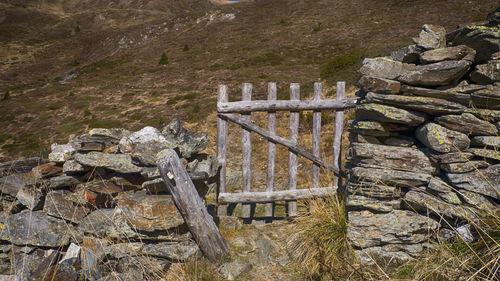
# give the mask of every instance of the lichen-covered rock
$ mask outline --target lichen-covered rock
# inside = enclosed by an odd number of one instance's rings
[[[372,210],[370,211],[385,213],[390,212],[394,209],[398,209],[401,203],[401,199],[381,200],[378,198],[372,198],[353,194],[355,195],[348,195],[345,202],[347,211],[366,210]]]
[[[224,263],[219,267],[218,272],[227,280],[235,280],[241,275],[251,270],[253,266],[249,263],[238,261],[234,261],[232,262]]]
[[[493,54],[499,51],[500,41],[500,27],[496,26],[486,27],[488,26],[474,25],[469,25],[451,32],[447,36],[447,40],[453,45],[466,45],[476,50],[476,54],[475,63],[483,63],[490,59]]]
[[[152,232],[144,232],[133,229],[129,224],[126,216],[121,209],[115,208],[117,209],[99,209],[84,217],[78,227],[78,231],[79,235],[90,234],[99,237],[108,237],[116,239],[140,239],[150,241],[183,241],[189,238],[189,233],[185,233],[186,229],[179,229],[178,232],[171,229],[167,230],[159,230]]]
[[[418,38],[414,38],[413,40],[416,45],[421,48],[429,50],[430,49],[435,49],[442,48],[446,47],[446,29],[441,26],[428,24],[424,24]]]
[[[348,213],[349,223],[347,230],[347,236],[352,245],[359,248],[367,248],[375,246],[379,246],[389,244],[412,244],[425,242],[431,239],[432,232],[438,228],[439,224],[435,221],[425,216],[420,215],[411,211],[403,210],[394,210],[388,213],[381,214],[368,211],[352,211]]]
[[[466,93],[463,93],[453,89],[443,90],[432,89],[426,88],[416,87],[405,85],[401,85],[401,92],[418,96],[430,97],[443,99],[459,103],[465,105],[469,105],[471,98],[470,94]]]
[[[471,152],[476,156],[481,157],[487,159],[495,160],[500,161],[500,151],[492,149],[485,149],[471,148],[470,151]]]
[[[491,148],[500,148],[500,136],[477,136],[472,138],[471,143],[472,146],[482,147],[482,148],[486,147]]]
[[[465,221],[476,216],[473,210],[465,206],[459,206],[446,203],[433,196],[423,192],[419,192],[411,190],[403,196],[403,204],[408,207],[409,210],[414,210],[433,213],[441,217],[444,217],[453,220],[459,219]]]
[[[172,195],[149,195],[144,191],[140,191],[132,194],[122,194],[115,198],[115,202],[118,209],[122,211],[125,215],[127,219],[127,223],[134,229],[145,231],[167,230],[181,226],[184,222],[183,219],[172,200]]]
[[[488,212],[490,212],[498,207],[485,197],[477,193],[466,191],[468,190],[461,189],[458,193],[463,200],[464,202],[481,210]]]
[[[68,199],[70,192],[65,190],[56,190],[48,193],[46,197],[44,207],[44,211],[51,216],[61,218],[70,221],[74,223],[79,223],[90,211],[87,207],[76,204],[71,200]]]
[[[0,223],[1,229],[4,231],[0,231],[0,240],[7,241],[17,245],[29,245],[43,247],[61,247],[67,245],[73,231],[72,226],[59,219],[48,216],[44,211],[36,211],[32,212],[28,211],[24,211],[10,216],[6,219],[6,222]]]
[[[365,100],[368,102],[378,103],[390,105],[400,108],[415,110],[427,113],[431,115],[451,114],[464,112],[468,108],[461,104],[437,98],[394,95],[375,94],[370,92],[366,96]]]
[[[31,173],[35,178],[39,179],[43,179],[54,176],[59,175],[62,173],[62,167],[58,166],[54,162],[50,162],[48,163],[42,164],[35,167],[31,170]]]
[[[60,145],[56,143],[55,143],[51,145],[51,153],[49,153],[48,157],[49,161],[58,163],[62,163],[70,159],[75,150],[70,144],[66,144]]]
[[[195,242],[187,241],[182,243],[176,242],[163,242],[151,244],[145,244],[140,251],[143,255],[151,256],[166,259],[172,262],[185,262],[193,258],[196,258],[200,253],[199,249]]]
[[[163,128],[161,132],[171,144],[173,144],[174,149],[179,152],[181,157],[190,158],[196,154],[206,149],[210,139],[206,133],[191,132],[182,127],[181,123],[177,118],[168,125]]]
[[[452,153],[447,153],[439,155],[438,156],[439,161],[441,164],[458,163],[462,163],[470,161],[473,157],[474,156],[472,153],[466,152],[450,152]]]
[[[411,70],[406,72],[400,76],[399,75],[398,81],[411,85],[420,86],[439,86],[451,84],[456,81],[457,81],[465,75],[471,66],[471,62],[464,60],[450,60],[448,61],[444,61],[431,64],[417,66]]]
[[[495,135],[498,133],[496,127],[492,124],[476,117],[470,113],[464,113],[460,115],[447,115],[438,117],[434,119],[435,122],[451,130],[457,131],[469,135]]]
[[[55,176],[57,177],[52,177],[47,179],[45,182],[46,187],[50,189],[58,189],[66,187],[70,187],[75,186],[83,182],[76,177],[72,176]]]
[[[405,187],[416,187],[424,185],[427,185],[432,176],[428,174],[394,170],[390,169],[381,169],[358,167],[354,167],[351,172],[352,172],[352,177],[358,181],[356,182],[371,182],[380,184],[381,183],[398,186]]]
[[[500,109],[500,84],[496,83],[496,84],[486,86],[486,89],[479,90],[472,93],[471,94],[472,103],[477,107],[481,107],[491,109]]]
[[[364,75],[373,77],[389,79],[395,79],[405,72],[416,67],[412,64],[408,64],[393,60],[388,58],[382,57],[376,58],[368,58],[364,59],[363,64],[359,72]]]
[[[2,177],[10,175],[16,173],[26,173],[32,170],[32,168],[39,165],[45,163],[43,162],[47,162],[39,157],[32,157],[30,158],[22,159],[4,162],[0,163],[0,177]]]
[[[470,80],[478,84],[484,85],[491,84],[495,82],[500,81],[500,60],[491,60],[486,64],[482,64],[476,66],[475,70],[470,73]]]
[[[164,142],[165,143],[140,143],[136,144],[131,152],[131,155],[134,162],[141,166],[156,166],[156,154],[161,151],[165,149],[171,148],[172,144]]]
[[[436,172],[436,169],[426,155],[421,151],[417,149],[411,148],[387,146],[388,145],[377,145],[365,143],[353,143],[349,150],[349,157],[354,165],[373,168],[388,168],[396,170],[409,171],[432,174]]]
[[[82,165],[86,166],[97,167],[101,167],[105,168],[121,173],[141,173],[141,168],[132,164],[132,160],[130,155],[122,154],[113,154],[98,152],[90,152],[86,154],[80,154],[78,153],[73,156],[75,160]]]
[[[423,52],[421,48],[414,44],[402,48],[396,51],[391,52],[390,57],[393,60],[411,64],[418,62],[420,53]]]
[[[420,55],[420,60],[423,64],[427,64],[434,63],[447,60],[465,60],[473,62],[475,57],[476,51],[473,49],[464,45],[457,46],[449,47],[445,48],[441,48],[427,51],[421,54]]]
[[[434,123],[428,123],[423,126],[417,129],[416,134],[417,139],[421,142],[426,146],[438,152],[445,153],[458,151],[462,151],[469,147],[470,141],[468,137],[465,134],[451,130]]]
[[[105,128],[93,128],[87,133],[91,136],[96,137],[107,138],[115,140],[117,145],[117,143],[124,137],[128,137],[133,133],[128,130],[121,128],[109,128],[111,129]]]
[[[440,164],[440,168],[447,172],[452,173],[466,173],[471,171],[488,167],[490,165],[488,162],[484,161],[468,161],[470,162],[458,163]]]
[[[26,186],[19,190],[19,191],[16,196],[17,200],[28,209],[32,211],[40,210],[42,208],[43,204],[44,195],[41,189],[37,187],[33,186]]]
[[[387,123],[382,123],[373,121],[369,121],[349,120],[347,123],[347,129],[351,132],[368,136],[390,136],[391,132],[404,131],[408,129],[399,124]]]
[[[395,123],[399,124],[403,124],[411,126],[418,126],[426,121],[426,115],[422,113],[418,112],[410,111],[390,106],[383,105],[377,104],[364,104],[357,107],[356,112],[356,119],[363,121],[373,121]]]
[[[0,178],[0,191],[3,195],[7,194],[13,197],[16,197],[19,191],[24,187],[28,185],[34,185],[37,183],[37,179],[30,173],[24,173],[22,174],[13,174]]]
[[[488,167],[488,168],[463,174],[456,174],[448,173],[447,176],[448,180],[453,186],[473,192],[494,198],[500,198],[500,165],[496,164]]]
[[[446,202],[452,204],[461,204],[461,201],[457,195],[458,194],[452,190],[454,189],[445,182],[439,178],[435,177],[430,180],[428,186],[427,184],[427,189],[430,193],[434,194]]]
[[[166,138],[161,133],[159,130],[153,127],[147,126],[140,130],[120,139],[119,144],[120,151],[123,153],[131,153],[134,149],[137,144],[141,144],[164,143],[168,143]]]
[[[348,182],[347,186],[347,190],[349,194],[362,196],[372,198],[388,199],[399,198],[400,196],[400,189],[394,186],[372,183],[360,183]]]
[[[362,76],[358,82],[363,91],[368,92],[372,92],[384,94],[394,94],[399,93],[401,84],[397,81],[387,79],[368,76]]]
[[[76,174],[86,172],[90,170],[92,168],[84,166],[78,163],[77,161],[73,160],[67,160],[63,165],[63,173],[68,174]]]

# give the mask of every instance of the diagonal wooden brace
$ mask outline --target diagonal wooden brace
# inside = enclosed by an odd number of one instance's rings
[[[327,163],[320,158],[315,156],[300,146],[294,143],[287,139],[277,136],[262,128],[249,121],[244,120],[244,119],[238,116],[233,114],[229,114],[219,113],[218,116],[223,119],[230,121],[239,125],[248,130],[250,130],[268,139],[269,140],[282,145],[286,147],[296,153],[308,159],[314,163],[321,166],[326,168],[333,172],[336,176],[340,176],[345,177],[344,173],[341,173],[338,168],[337,168],[332,165]]]

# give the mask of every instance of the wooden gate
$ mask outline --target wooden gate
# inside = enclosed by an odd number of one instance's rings
[[[314,83],[314,95],[312,100],[300,100],[300,87],[298,83],[290,83],[290,100],[277,100],[277,92],[276,83],[268,83],[268,100],[251,100],[252,90],[252,84],[244,82],[242,92],[242,101],[228,102],[228,93],[226,85],[219,85],[217,109],[218,114],[217,135],[217,148],[218,160],[221,165],[218,190],[219,215],[227,215],[227,203],[242,203],[242,217],[249,218],[251,212],[250,203],[266,203],[265,212],[266,217],[273,216],[273,201],[288,201],[288,216],[294,216],[298,213],[296,200],[317,197],[323,197],[329,194],[333,194],[341,184],[340,178],[342,174],[340,167],[340,159],[344,114],[344,109],[354,107],[357,99],[345,99],[345,82],[337,82],[336,99],[321,99],[322,93],[322,83]],[[235,123],[242,127],[242,193],[232,193],[226,192],[226,168],[227,126],[228,121]],[[257,133],[267,139],[268,143],[266,186],[266,192],[251,192],[252,177],[251,160],[251,132]],[[334,154],[333,163],[328,163],[320,157],[321,110],[336,110],[333,148]],[[276,144],[284,145],[289,150],[288,173],[288,190],[280,191],[274,191],[274,179]],[[305,110],[313,110],[312,152],[298,145],[299,112]],[[311,188],[307,189],[297,189],[297,158],[298,154],[313,162]],[[276,111],[290,111],[289,140],[276,135]],[[319,187],[320,167],[326,168],[335,175],[334,186],[326,187]],[[268,131],[251,122],[251,113],[258,111],[268,112]],[[238,113],[242,115],[233,114]]]

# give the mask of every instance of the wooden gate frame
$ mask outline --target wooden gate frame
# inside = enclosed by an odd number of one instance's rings
[[[344,114],[344,109],[354,107],[358,98],[345,99],[345,82],[337,82],[336,99],[321,100],[322,84],[317,81],[314,85],[314,95],[312,100],[300,100],[300,85],[296,83],[290,83],[290,100],[277,100],[276,83],[268,83],[268,100],[251,100],[252,84],[244,82],[242,92],[242,101],[228,102],[227,85],[219,85],[217,108],[218,115],[217,130],[217,158],[221,166],[219,177],[217,200],[219,204],[218,215],[227,215],[227,203],[242,203],[242,217],[246,218],[250,217],[250,203],[266,203],[265,216],[269,217],[273,216],[273,201],[288,201],[288,216],[295,216],[297,212],[296,200],[317,197],[322,197],[335,193],[341,181],[342,174],[340,160]],[[226,193],[226,167],[227,125],[228,121],[238,124],[242,127],[242,163],[243,193]],[[251,132],[254,132],[268,139],[268,151],[266,185],[266,192],[251,192],[252,173],[251,168]],[[320,158],[321,110],[336,110],[335,121],[335,128],[333,148],[334,152],[334,161],[332,165]],[[274,191],[274,169],[275,165],[276,143],[289,148],[288,180],[288,190],[282,191]],[[313,110],[312,153],[298,145],[299,112],[303,110]],[[312,188],[306,189],[297,189],[297,155],[300,155],[313,162],[312,175]],[[290,139],[286,139],[276,135],[276,111],[290,111]],[[328,187],[319,187],[320,167],[324,167],[334,173],[334,186]],[[251,112],[257,111],[268,112],[268,131],[251,122]],[[240,112],[241,116],[231,114]]]

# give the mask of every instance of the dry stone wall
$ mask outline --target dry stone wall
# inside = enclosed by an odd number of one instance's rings
[[[172,148],[178,152],[201,196],[214,186],[219,166],[215,157],[202,153],[209,141],[208,135],[186,131],[177,120],[160,130],[148,126],[134,133],[124,129],[93,129],[84,135],[70,137],[68,144],[54,144],[48,161],[33,158],[0,164],[0,279],[10,275],[13,280],[40,280],[44,277],[53,280],[154,280],[163,275],[171,264],[196,258],[200,253],[156,168],[156,154],[163,149]]]
[[[480,218],[499,211],[500,193],[500,8],[488,16],[488,21],[481,25],[466,26],[447,34],[443,27],[425,24],[414,44],[396,51],[385,57],[365,59],[359,72],[362,76],[359,81],[361,102],[357,107],[355,119],[348,123],[351,145],[347,153],[350,174],[347,184],[346,205],[349,219],[348,238],[361,261],[370,264],[376,262],[380,264],[400,263],[417,257],[440,241],[451,241],[460,238],[470,242],[476,239],[471,223],[479,223]]]

